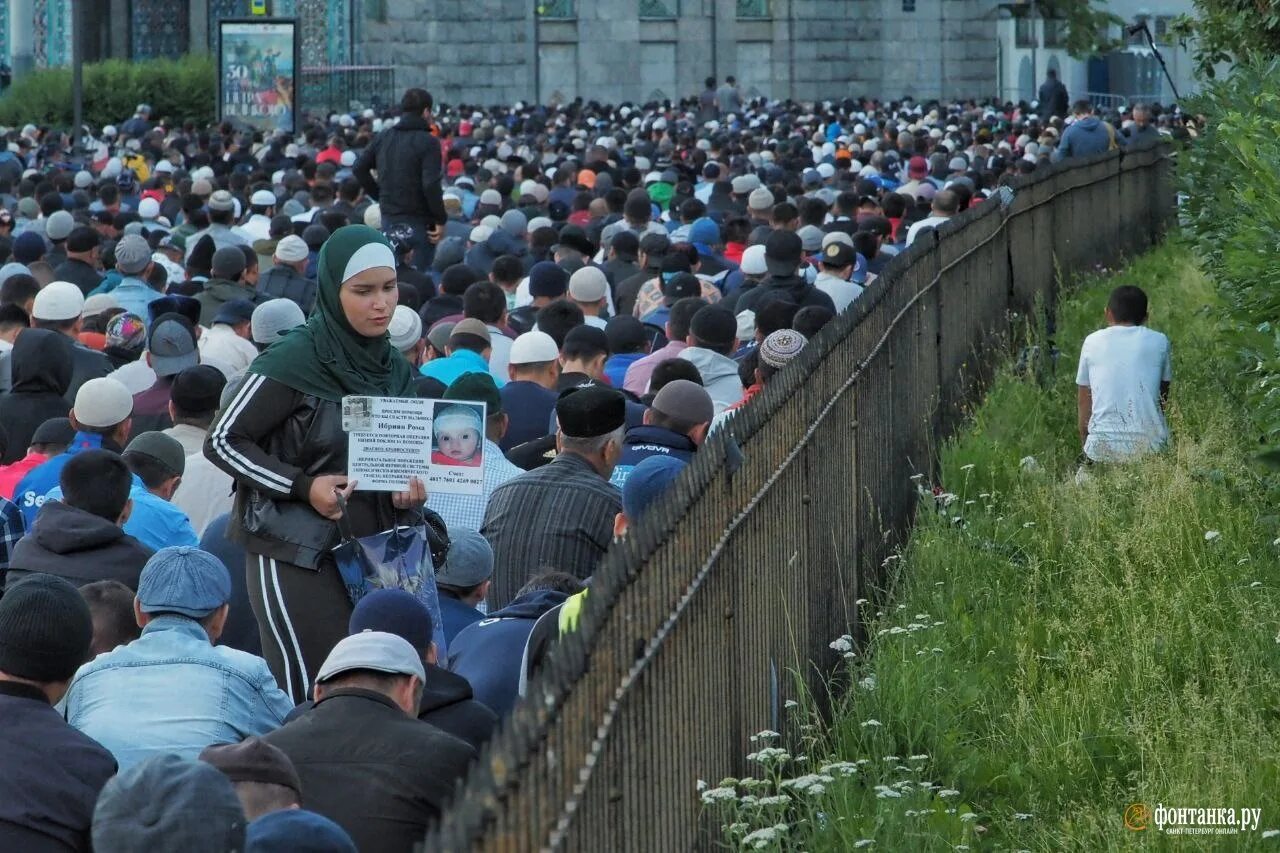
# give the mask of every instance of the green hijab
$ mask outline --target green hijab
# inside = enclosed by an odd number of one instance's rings
[[[254,361],[248,371],[270,378],[302,393],[337,402],[347,395],[382,396],[412,396],[414,376],[410,363],[392,346],[386,333],[372,338],[358,334],[350,325],[340,303],[339,290],[344,281],[372,267],[396,267],[389,242],[380,232],[363,225],[350,225],[337,229],[321,248],[318,259],[318,296],[316,306],[307,323],[289,332]]]

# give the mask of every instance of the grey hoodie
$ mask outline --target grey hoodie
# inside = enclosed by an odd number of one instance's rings
[[[738,371],[739,365],[734,359],[711,350],[698,347],[687,347],[677,356],[692,362],[703,379],[703,385],[711,397],[714,404],[715,414],[719,415],[728,407],[741,400],[744,394],[744,389]]]

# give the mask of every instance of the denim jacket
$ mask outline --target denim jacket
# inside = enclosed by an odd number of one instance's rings
[[[213,644],[198,621],[165,613],[148,622],[139,639],[101,655],[79,668],[60,707],[70,724],[107,748],[115,757],[122,771],[155,754],[170,752],[194,759],[207,745],[239,741],[251,735],[262,735],[280,726],[294,704],[277,685],[263,658]]]

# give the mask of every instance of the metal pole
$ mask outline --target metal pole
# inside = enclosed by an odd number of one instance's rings
[[[1031,58],[1033,73],[1032,78],[1032,89],[1028,101],[1036,99],[1039,80],[1038,73],[1037,52],[1040,39],[1039,29],[1037,24],[1038,14],[1036,0],[1030,0],[1030,6],[1029,11],[1030,17],[1032,42],[1031,49]]]
[[[83,116],[83,49],[82,36],[84,32],[83,21],[83,10],[87,3],[71,3],[70,21],[72,46],[72,58],[73,118],[71,151],[73,159],[81,151]]]

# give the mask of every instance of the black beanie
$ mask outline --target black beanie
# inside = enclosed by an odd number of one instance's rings
[[[42,683],[68,680],[88,658],[93,634],[92,618],[88,606],[76,588],[65,580],[48,574],[32,574],[9,585],[0,601],[0,670],[10,675]]]

